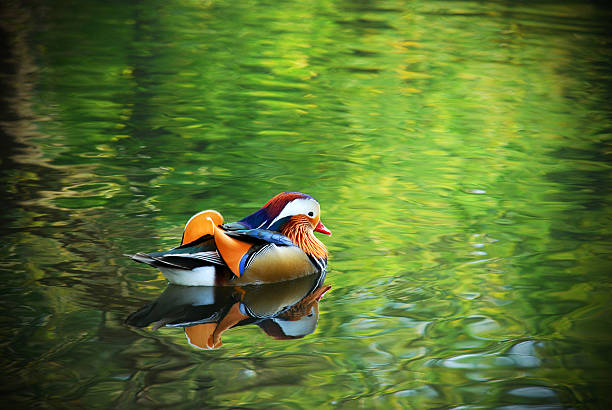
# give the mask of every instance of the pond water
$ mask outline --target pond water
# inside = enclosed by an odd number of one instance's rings
[[[4,200],[0,226],[3,252],[0,317],[4,400],[19,407],[302,408],[493,408],[608,408],[612,365],[610,166],[612,123],[610,12],[600,3],[565,2],[373,1],[54,1],[6,2],[2,7],[1,181]],[[197,349],[180,327],[128,326],[124,319],[161,296],[168,284],[157,270],[124,258],[123,254],[175,247],[188,217],[203,209],[218,209],[228,221],[241,219],[281,191],[301,191],[317,197],[332,237],[320,236],[331,252],[325,285],[330,287],[298,337],[286,339],[256,323],[229,328],[217,349]]]

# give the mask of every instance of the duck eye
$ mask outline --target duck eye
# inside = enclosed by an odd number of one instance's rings
[[[310,211],[309,213],[308,211],[308,216],[311,217],[315,216],[314,215],[314,212]]]

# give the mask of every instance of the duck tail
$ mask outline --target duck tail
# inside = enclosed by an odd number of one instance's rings
[[[154,255],[140,252],[133,255],[127,255],[133,260],[159,268],[191,269],[194,267],[190,262],[192,261],[188,258],[182,259],[184,258],[172,259],[164,258],[164,255]],[[167,257],[172,258],[172,254]],[[195,259],[199,262],[201,260]]]
[[[131,255],[132,254],[124,254],[124,256],[126,256],[130,258],[135,261],[146,264],[151,265],[155,262],[155,259],[154,259],[147,254],[140,252],[139,253]]]

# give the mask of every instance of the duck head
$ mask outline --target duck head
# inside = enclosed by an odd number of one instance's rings
[[[327,248],[314,236],[313,231],[331,235],[331,233],[320,220],[320,205],[312,196],[298,192],[283,192],[270,199],[261,209],[239,221],[253,228],[266,229],[281,232],[307,253],[320,259],[327,257]]]
[[[284,192],[278,194],[268,201],[261,209],[239,221],[246,224],[252,228],[267,229],[277,231],[282,231],[282,229],[292,218],[297,217],[305,221],[312,227],[312,230],[326,234],[331,236],[331,233],[323,224],[320,219],[320,205],[312,196],[298,192]]]

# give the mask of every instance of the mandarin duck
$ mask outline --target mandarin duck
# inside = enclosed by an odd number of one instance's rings
[[[312,196],[298,192],[283,192],[270,199],[262,208],[237,222],[223,224],[223,216],[216,211],[210,210],[199,212],[189,219],[184,229],[180,245],[168,251],[128,255],[134,260],[158,268],[170,283],[188,286],[236,285],[284,281],[325,270],[327,263],[327,250],[323,243],[314,235],[313,231],[331,235],[320,219],[320,205]]]

